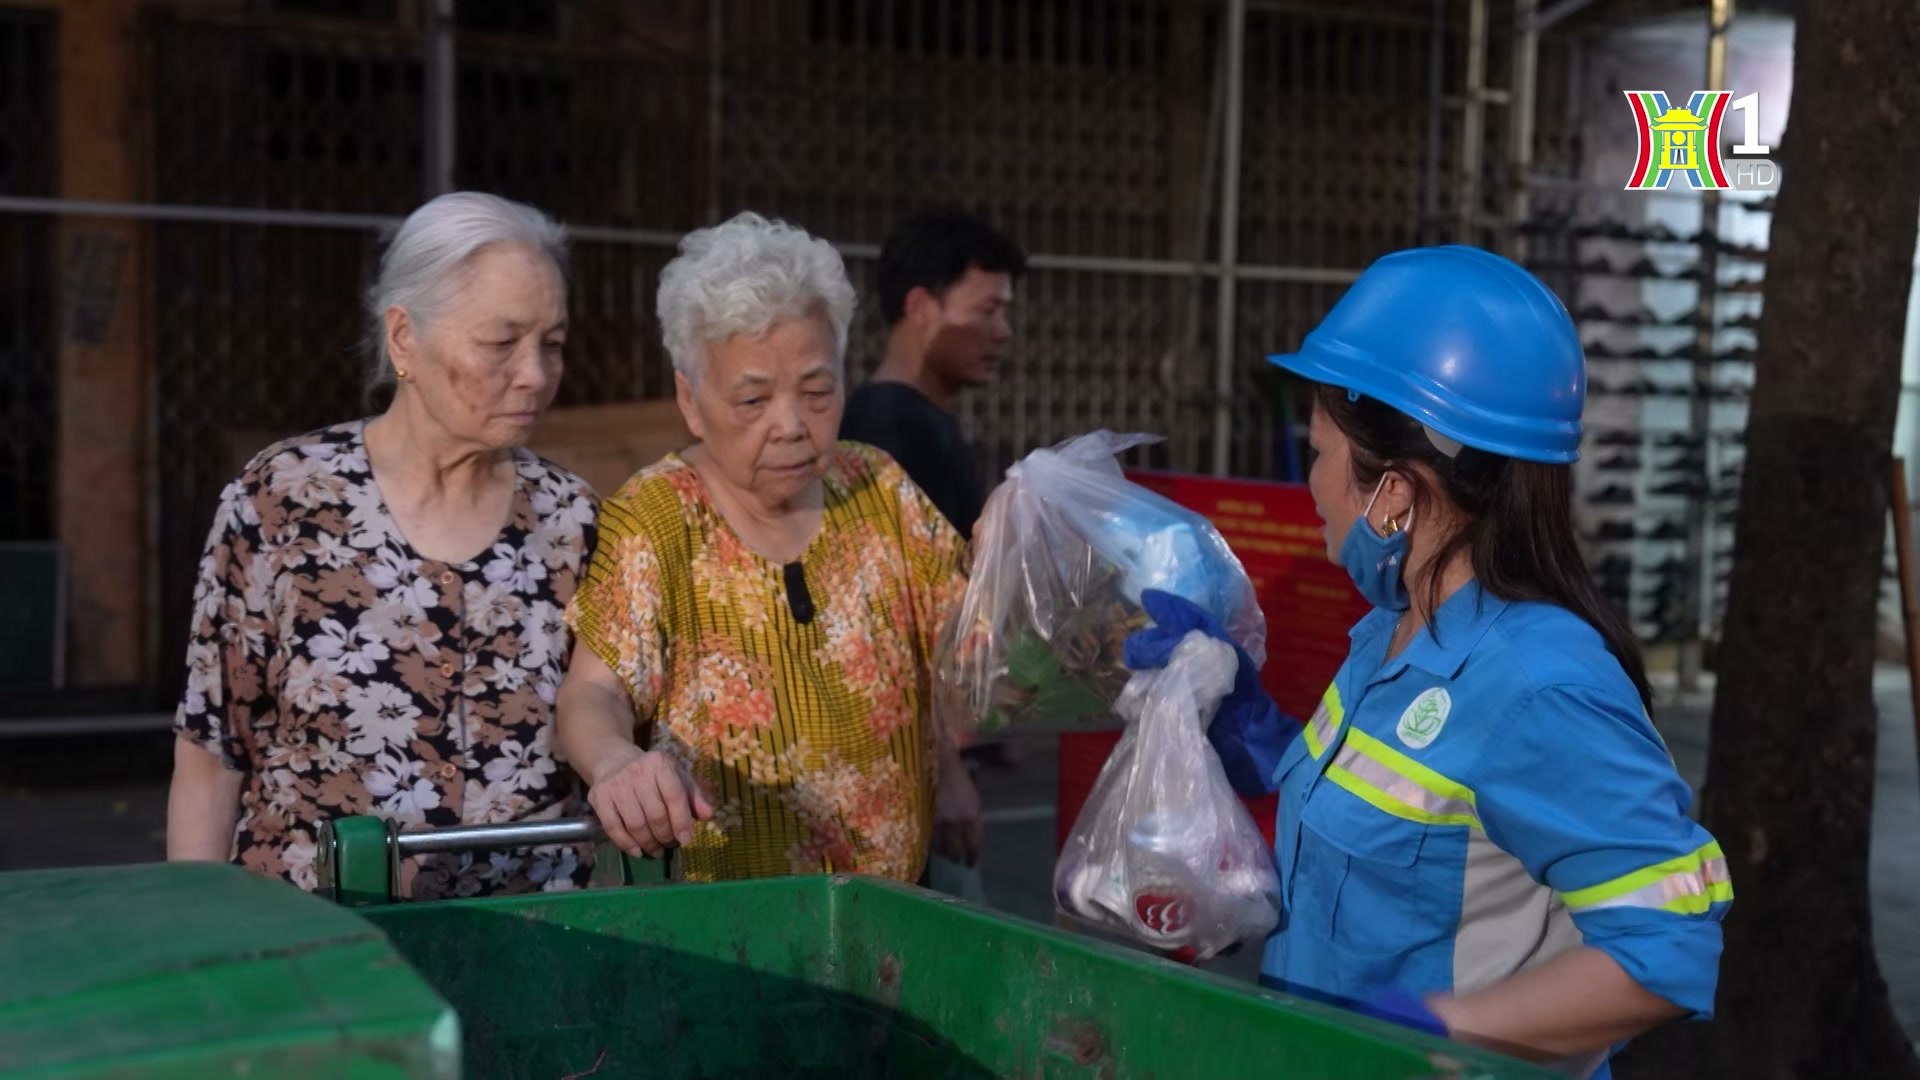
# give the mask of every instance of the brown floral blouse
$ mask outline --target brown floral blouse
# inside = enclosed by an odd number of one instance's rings
[[[313,889],[316,830],[321,820],[365,812],[428,828],[584,814],[574,776],[550,748],[552,708],[571,647],[563,615],[591,553],[597,500],[583,480],[525,450],[518,452],[518,485],[510,521],[489,550],[471,562],[448,565],[415,554],[382,502],[357,420],[281,443],[262,451],[224,492],[199,572],[185,690],[176,730],[246,775],[232,858],[250,868]],[[417,899],[583,887],[590,876],[590,848],[566,847],[424,856],[402,864],[402,892]]]

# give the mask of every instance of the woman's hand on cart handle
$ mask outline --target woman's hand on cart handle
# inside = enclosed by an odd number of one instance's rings
[[[672,759],[658,751],[642,751],[635,747],[630,754],[603,762],[591,779],[588,798],[611,842],[628,854],[655,857],[672,846],[690,844],[696,822],[711,819],[714,809],[689,776]]]

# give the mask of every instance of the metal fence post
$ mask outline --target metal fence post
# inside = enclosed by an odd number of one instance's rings
[[[426,152],[423,156],[425,198],[430,198],[455,190],[456,132],[456,61],[454,40],[455,18],[454,0],[428,0],[430,7],[427,13],[424,62],[426,77],[425,106]]]
[[[1213,473],[1226,476],[1231,466],[1234,376],[1236,347],[1235,332],[1240,168],[1242,157],[1242,125],[1244,105],[1244,71],[1246,0],[1227,0],[1226,94],[1221,171],[1220,244],[1217,304]]]

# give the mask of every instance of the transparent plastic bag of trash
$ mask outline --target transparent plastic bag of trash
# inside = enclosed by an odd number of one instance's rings
[[[1204,732],[1221,700],[1232,686],[1238,659],[1227,645],[1196,630],[1179,642],[1166,668],[1136,673],[1115,707],[1130,724],[1102,770],[1069,835],[1055,868],[1054,888],[1059,909],[1160,950],[1190,949],[1204,960],[1238,943],[1263,938],[1276,927],[1280,910],[1278,882],[1267,843],[1232,788]]]
[[[959,609],[943,633],[936,659],[936,709],[945,728],[967,735],[987,735],[1000,731],[1064,731],[1112,727],[1112,705],[1131,676],[1122,662],[1125,637],[1148,623],[1139,601],[1144,590],[1155,589],[1177,594],[1210,612],[1258,664],[1264,657],[1266,627],[1251,581],[1218,531],[1203,517],[1127,479],[1114,457],[1158,438],[1098,431],[1034,452],[1008,470],[1006,481],[992,494],[975,531],[973,571]]]

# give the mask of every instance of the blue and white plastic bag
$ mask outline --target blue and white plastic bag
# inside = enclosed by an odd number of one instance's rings
[[[1258,664],[1264,659],[1265,623],[1247,573],[1216,529],[1204,517],[1126,479],[1115,456],[1158,438],[1099,431],[1030,454],[1008,471],[1006,480],[991,496],[975,531],[973,572],[959,611],[943,637],[937,660],[936,708],[948,729],[971,734],[1113,728],[1112,705],[1131,676],[1121,660],[1125,637],[1148,622],[1139,605],[1142,592],[1155,588],[1184,597],[1209,611]]]

